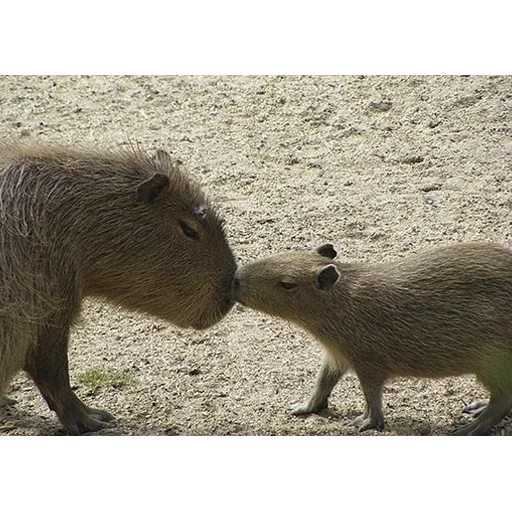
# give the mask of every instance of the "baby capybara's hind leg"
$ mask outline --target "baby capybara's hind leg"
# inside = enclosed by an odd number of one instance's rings
[[[69,326],[59,328],[53,324],[52,328],[46,328],[44,333],[42,333],[33,349],[28,353],[24,370],[29,374],[36,384],[51,410],[55,412],[68,433],[76,435],[89,431],[93,431],[111,427],[113,418],[107,411],[89,408],[78,399],[70,387],[67,355]]]
[[[453,433],[456,435],[486,435],[490,434],[494,426],[498,423],[508,414],[509,414],[512,406],[512,394],[503,395],[501,394],[491,394],[491,398],[488,404],[478,415],[477,419],[465,427],[460,428]]]
[[[476,376],[480,381],[490,392],[490,398],[487,405],[484,401],[480,401],[473,405],[468,406],[465,410],[471,413],[477,417],[472,423],[455,431],[455,435],[485,435],[490,434],[494,426],[510,413],[512,408],[512,357],[507,353],[500,352],[482,360],[487,364],[483,364]]]
[[[489,400],[484,399],[480,399],[473,402],[464,407],[462,412],[465,413],[470,414],[476,417],[483,412],[489,403]]]

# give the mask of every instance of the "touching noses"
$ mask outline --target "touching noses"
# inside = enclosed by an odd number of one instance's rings
[[[236,272],[232,282],[232,294],[235,300],[238,301],[241,299],[242,289],[242,285],[240,276],[238,272]]]
[[[240,289],[240,280],[236,275],[233,280],[232,287],[233,294],[235,298],[238,296]]]

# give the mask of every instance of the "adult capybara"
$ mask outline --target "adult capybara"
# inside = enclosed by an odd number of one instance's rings
[[[70,327],[79,313],[82,299],[87,296],[104,297],[126,308],[148,313],[181,327],[206,328],[220,320],[232,307],[231,283],[236,269],[235,258],[226,239],[222,221],[197,184],[190,180],[165,151],[159,150],[154,157],[139,148],[119,149],[104,152],[92,149],[80,150],[58,147],[24,147],[8,145],[0,147],[0,397],[5,401],[4,393],[9,381],[23,368],[35,382],[49,406],[56,414],[67,431],[74,434],[104,428],[113,417],[107,412],[87,407],[74,394],[69,384],[67,350]]]
[[[432,250],[396,261],[381,263],[343,263],[334,259],[337,255],[332,245],[327,244],[311,252],[289,252],[253,262],[237,270],[233,285],[238,300],[248,307],[295,322],[316,336],[325,350],[325,358],[313,393],[308,402],[291,410],[296,415],[316,412],[326,407],[332,390],[344,373],[350,368],[358,375],[366,400],[365,413],[354,422],[362,429],[383,429],[382,390],[386,379],[395,376],[436,377],[474,374],[490,392],[490,402],[473,423],[455,431],[459,434],[486,435],[512,408],[512,251],[499,245],[490,243],[468,243]]]

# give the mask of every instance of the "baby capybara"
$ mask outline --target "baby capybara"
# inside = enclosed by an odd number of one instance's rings
[[[25,147],[5,145],[0,150],[0,402],[10,402],[3,394],[9,382],[18,371],[25,370],[35,382],[49,406],[56,414],[67,431],[75,434],[107,427],[112,418],[109,413],[86,406],[76,397],[69,384],[67,352],[70,327],[79,313],[82,299],[87,296],[103,297],[129,309],[148,313],[181,327],[206,328],[220,320],[233,307],[231,285],[236,266],[235,259],[226,239],[222,221],[197,184],[191,181],[176,162],[164,151],[160,150],[153,156],[138,148],[118,149],[105,152],[93,149],[79,150],[56,147]]]
[[[334,386],[348,369],[353,369],[359,378],[366,401],[365,413],[354,422],[362,429],[383,429],[382,390],[386,379],[396,376],[439,377],[474,374],[490,393],[490,401],[474,422],[457,430],[457,434],[483,435],[488,433],[512,408],[512,250],[493,243],[466,243],[433,250],[395,261],[382,263],[344,263],[334,259],[337,255],[332,245],[327,244],[311,252],[288,252],[250,263],[237,270],[233,285],[239,302],[257,310],[292,321],[308,330],[319,340],[325,350],[325,359],[317,379],[316,387],[308,402],[291,410],[296,415],[316,412],[327,407],[329,397]]]

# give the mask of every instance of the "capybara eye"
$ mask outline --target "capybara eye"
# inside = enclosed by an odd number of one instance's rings
[[[284,281],[280,281],[279,284],[283,289],[287,290],[291,290],[297,287],[297,284],[292,282]]]
[[[199,234],[192,228],[182,221],[179,221],[179,224],[184,234],[189,238],[190,238],[194,240],[198,240],[199,238]]]

